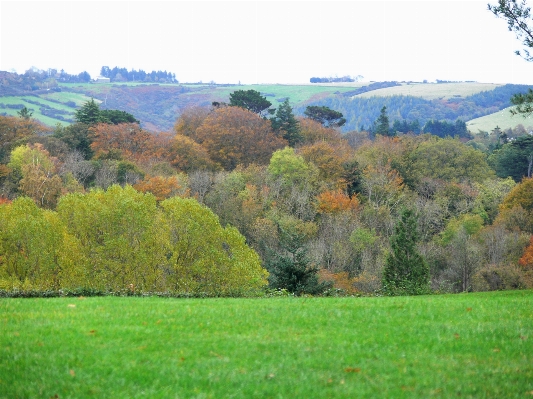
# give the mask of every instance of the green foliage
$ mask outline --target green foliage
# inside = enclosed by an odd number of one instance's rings
[[[380,111],[380,115],[376,121],[374,123],[373,133],[378,134],[385,136],[394,135],[396,131],[391,131],[390,126],[389,119],[386,111],[387,107],[383,106]]]
[[[21,119],[29,120],[31,117],[33,113],[31,110],[30,112],[26,106],[25,106],[19,111],[17,111],[17,113]]]
[[[396,225],[394,234],[391,238],[391,251],[387,257],[383,274],[383,292],[387,295],[413,295],[426,294],[430,292],[429,285],[429,268],[425,260],[419,253],[416,246],[418,240],[417,227],[417,218],[412,210],[404,209]]]
[[[87,194],[75,193],[61,197],[57,213],[39,209],[29,198],[19,198],[11,204],[0,205],[0,290],[22,290],[26,292],[58,290],[88,290],[92,292],[167,293],[171,295],[194,296],[230,296],[257,295],[267,283],[268,272],[262,268],[257,253],[246,245],[244,237],[233,227],[222,227],[213,212],[192,199],[172,198],[161,202],[159,208],[153,195],[140,193],[130,187],[111,186],[107,191],[94,190]]]
[[[489,161],[499,177],[505,178],[509,176],[513,178],[516,182],[520,182],[523,177],[531,177],[533,170],[533,136],[520,136],[512,141],[505,144],[490,155]]]
[[[252,90],[238,90],[230,94],[230,99],[229,106],[237,106],[248,110],[259,115],[264,116],[266,112],[269,114],[273,114],[275,110],[268,108],[273,104],[260,94],[262,93],[255,90],[251,89]]]
[[[266,262],[266,267],[270,274],[269,282],[271,288],[278,289],[285,289],[298,296],[304,294],[320,294],[332,286],[327,282],[319,282],[317,273],[320,269],[312,265],[307,255],[307,249],[305,243],[309,237],[309,224],[300,222],[292,218],[285,218],[278,221],[277,225],[280,249],[276,250],[270,249]]]
[[[432,138],[419,144],[411,153],[408,157],[410,164],[410,178],[419,181],[423,178],[428,177],[445,180],[450,182],[473,181],[481,182],[495,175],[488,164],[485,156],[482,152],[464,144],[457,139],[447,138],[443,139],[437,138]]]
[[[76,123],[66,127],[58,125],[54,131],[53,136],[66,144],[71,150],[75,150],[81,153],[86,160],[91,159],[94,153],[91,147],[93,140],[92,136],[89,131],[89,125],[84,123]]]
[[[82,123],[88,125],[94,125],[100,123],[104,121],[100,113],[100,109],[98,104],[94,100],[92,97],[91,100],[87,102],[79,109],[75,111],[75,118],[78,123]]]
[[[199,204],[196,200],[175,197],[161,202],[163,217],[169,229],[169,248],[166,254],[168,267],[166,274],[167,287],[173,291],[188,293],[204,293],[220,295],[241,295],[255,292],[266,284],[266,278],[268,274],[261,266],[257,253],[247,246],[243,236],[233,227],[222,228],[216,215],[209,209]]]
[[[275,151],[272,156],[267,170],[274,179],[281,179],[288,184],[298,185],[315,178],[318,176],[318,170],[312,165],[306,162],[302,156],[296,154],[293,148],[287,147],[283,149]]]
[[[533,61],[533,56],[529,54],[529,49],[533,47],[533,30],[530,25],[532,21],[531,18],[530,7],[528,7],[526,0],[519,2],[515,0],[498,0],[498,5],[488,5],[488,9],[497,17],[507,20],[508,26],[508,30],[514,32],[516,35],[517,39],[521,40],[524,47],[523,54],[519,51],[514,52],[518,55],[521,55],[526,61]]]
[[[135,123],[139,124],[141,122],[136,119],[133,115],[125,111],[119,110],[110,110],[106,109],[100,111],[100,116],[105,123],[110,123],[116,125],[124,123]]]
[[[92,97],[91,100],[85,103],[82,107],[75,111],[75,118],[77,122],[91,126],[100,123],[116,124],[127,123],[140,123],[133,115],[127,112],[119,110],[100,110],[99,104],[97,104]]]
[[[21,197],[9,205],[0,206],[0,288],[5,290],[24,289],[34,289],[38,290],[57,289],[62,288],[62,282],[75,280],[79,270],[79,254],[76,242],[67,232],[57,216],[54,212],[39,209],[30,198]]]
[[[290,147],[294,147],[301,142],[302,142],[303,138],[300,132],[299,122],[295,117],[292,111],[292,108],[289,103],[288,97],[278,108],[274,117],[270,119],[273,130],[288,142]]]
[[[455,239],[460,231],[463,231],[466,235],[468,237],[472,236],[478,233],[483,227],[484,222],[481,216],[477,215],[468,214],[464,214],[457,218],[455,218],[449,221],[446,227],[441,234],[441,242],[443,245],[447,245]]]
[[[326,106],[307,106],[304,115],[307,117],[320,123],[326,127],[341,127],[346,123],[346,119],[344,118],[342,113],[331,109]]]

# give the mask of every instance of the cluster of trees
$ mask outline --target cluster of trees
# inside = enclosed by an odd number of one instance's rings
[[[148,82],[171,83],[178,83],[175,73],[164,71],[152,71],[148,73],[141,69],[138,70],[132,69],[128,71],[126,68],[120,68],[116,66],[112,68],[108,66],[101,66],[100,76],[109,78],[113,82]]]
[[[177,120],[172,132],[149,133],[134,122],[114,118],[91,101],[76,112],[76,124],[47,130],[27,116],[0,118],[0,188],[5,216],[0,220],[21,220],[19,226],[0,229],[0,277],[5,287],[50,287],[84,285],[83,281],[98,281],[98,289],[113,290],[133,285],[140,289],[225,295],[259,288],[268,278],[270,288],[285,288],[297,294],[331,292],[401,294],[517,288],[533,286],[530,237],[533,233],[533,182],[526,138],[503,142],[487,151],[491,136],[467,143],[455,138],[427,134],[394,136],[358,131],[342,134],[339,129],[344,115],[326,107],[307,107],[305,117],[295,117],[288,99],[272,111],[270,102],[254,90],[239,90],[231,94],[229,103],[187,108]],[[40,224],[21,217],[26,214],[57,223],[57,227],[45,227],[73,245],[75,261],[55,246],[45,267],[44,248],[23,244],[32,235],[20,229]],[[514,151],[526,161],[514,176],[491,165],[507,165],[506,156]],[[219,271],[208,259],[217,259],[216,264],[231,263]],[[191,219],[173,219],[174,212],[186,215]],[[376,120],[374,124],[389,128],[388,121]],[[51,278],[63,268],[65,277]],[[221,274],[237,282],[221,282]],[[212,248],[198,242],[211,239]],[[38,285],[53,280],[55,285]]]
[[[194,200],[175,197],[158,203],[154,195],[141,193],[130,187],[111,186],[107,191],[95,190],[85,194],[75,193],[62,196],[55,211],[40,209],[30,198],[20,197],[11,203],[0,206],[0,254],[0,289],[42,290],[79,289],[103,292],[143,292],[218,296],[254,294],[266,284],[267,273],[261,266],[257,254],[245,244],[243,236],[233,227],[221,227],[216,216],[211,211]]]
[[[310,83],[329,83],[350,82],[354,82],[358,81],[363,78],[363,77],[359,75],[355,77],[356,78],[347,75],[346,76],[340,77],[314,77],[310,78]]]
[[[64,71],[63,69],[59,71],[56,69],[41,70],[33,66],[22,74],[2,72],[0,91],[0,95],[19,95],[25,91],[54,90],[59,90],[58,86],[58,82],[67,83],[86,83],[90,81],[91,77],[89,73],[85,71],[78,74],[70,74]]]

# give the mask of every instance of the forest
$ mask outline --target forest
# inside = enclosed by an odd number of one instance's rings
[[[391,121],[385,104],[368,130],[340,131],[349,117],[334,106],[308,106],[303,116],[296,116],[288,98],[276,107],[256,90],[237,90],[230,94],[229,101],[185,108],[171,130],[154,132],[142,128],[135,116],[123,111],[103,109],[92,99],[76,110],[74,124],[50,128],[35,121],[26,107],[16,117],[0,115],[0,291],[8,293],[80,290],[84,292],[165,293],[188,296],[231,296],[256,295],[273,290],[285,290],[296,295],[393,295],[533,288],[533,139],[523,128],[505,132],[497,129],[474,138],[452,134],[463,125],[432,121],[441,133],[396,130],[394,126],[417,127],[405,121]]]

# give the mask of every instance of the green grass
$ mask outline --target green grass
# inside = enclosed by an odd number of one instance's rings
[[[430,398],[521,398],[533,394],[533,291],[394,298],[304,298],[226,299],[102,298],[0,299],[0,397],[5,398],[131,398]]]
[[[76,105],[76,106],[80,106],[84,105],[88,100],[89,102],[91,98],[85,95],[78,93],[63,91],[59,92],[53,92],[44,95],[40,95],[40,98],[45,99],[51,99],[65,103],[69,101],[73,101]]]
[[[334,93],[338,91],[342,92],[354,90],[358,87],[364,86],[366,83],[354,83],[350,85],[287,85],[276,84],[264,85],[250,85],[221,87],[217,87],[214,93],[218,96],[229,99],[229,94],[237,90],[255,90],[262,93],[273,94],[275,96],[265,96],[276,108],[280,103],[276,99],[288,97],[292,105],[313,99],[317,99]]]
[[[386,97],[396,95],[409,95],[423,98],[428,100],[439,99],[446,99],[459,96],[464,97],[484,91],[491,91],[502,84],[482,83],[464,83],[446,83],[442,84],[430,83],[426,84],[420,83],[408,84],[375,90],[361,94],[357,96],[366,98],[376,96]]]
[[[471,120],[466,123],[469,130],[474,134],[480,131],[490,132],[498,126],[503,130],[510,128],[512,129],[521,124],[526,128],[533,126],[533,119],[531,116],[527,118],[518,115],[514,116],[510,113],[510,109],[515,107],[509,107],[495,113]]]
[[[43,97],[31,96],[23,96],[19,97],[13,96],[0,97],[0,104],[21,104],[27,107],[33,113],[32,117],[37,120],[48,126],[54,126],[58,123],[64,125],[68,125],[68,122],[63,121],[43,115],[39,110],[40,106],[26,101],[28,99],[31,101],[38,102],[41,104],[50,106],[52,108],[63,110],[73,113],[73,109],[65,105],[55,103],[42,98]],[[1,107],[0,112],[5,113],[10,116],[18,116],[18,109],[2,108]]]

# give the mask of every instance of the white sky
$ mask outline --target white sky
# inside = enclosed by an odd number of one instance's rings
[[[72,74],[87,70],[94,79],[102,66],[172,71],[180,82],[253,83],[307,83],[312,76],[363,75],[364,81],[407,80],[472,80],[491,83],[514,83],[533,84],[533,65],[514,54],[522,45],[507,28],[506,21],[495,17],[487,9],[487,2],[494,4],[497,0],[352,1],[66,1],[0,1],[0,70],[23,72],[31,67],[63,69]]]

